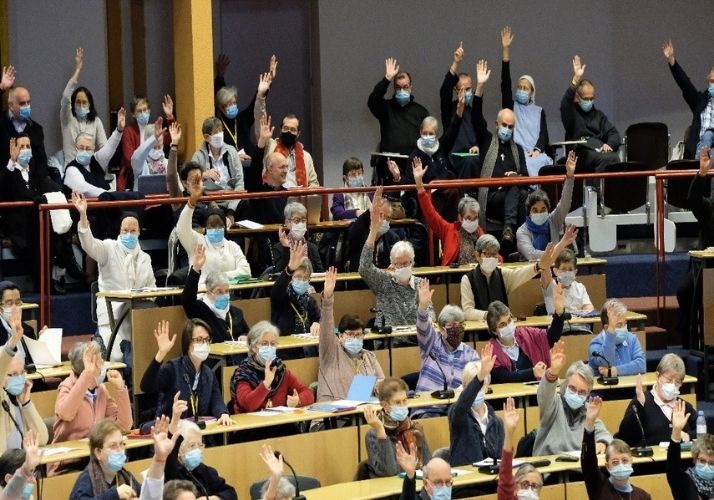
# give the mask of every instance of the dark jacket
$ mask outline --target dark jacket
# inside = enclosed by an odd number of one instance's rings
[[[613,151],[617,151],[620,147],[621,139],[620,134],[604,113],[595,107],[586,114],[574,100],[575,96],[575,91],[570,85],[562,97],[560,109],[561,118],[565,131],[565,139],[569,141],[571,140],[590,139],[588,147],[595,146],[599,146],[605,143],[609,145]]]
[[[685,144],[684,159],[694,159],[697,146],[701,130],[701,114],[706,107],[710,99],[707,88],[703,91],[698,91],[691,82],[689,78],[679,63],[675,61],[675,64],[669,68],[675,81],[681,90],[683,97],[693,114],[688,136]]]
[[[200,273],[195,271],[192,266],[189,270],[184,288],[182,294],[182,300],[183,308],[187,318],[198,318],[208,323],[211,328],[211,338],[213,342],[222,342],[236,339],[241,335],[247,334],[249,328],[243,314],[241,309],[232,305],[229,308],[228,316],[223,319],[217,317],[207,304],[197,298],[198,288]]]
[[[503,177],[506,171],[515,171],[524,176],[528,176],[525,155],[523,148],[517,144],[518,158],[514,158],[511,149],[511,140],[507,144],[499,140],[499,153],[493,172],[492,177]],[[478,96],[474,96],[473,100],[472,121],[475,131],[480,154],[481,162],[487,157],[488,151],[491,146],[493,135],[488,129],[487,123],[483,115],[483,98]],[[479,169],[478,176],[482,175]]]
[[[399,105],[394,98],[388,99],[384,97],[391,82],[383,77],[375,86],[368,99],[368,107],[372,114],[378,119],[380,126],[380,151],[387,152],[393,152],[408,155],[415,145],[418,138],[421,123],[429,114],[425,107],[415,102],[413,96],[410,97],[410,102],[404,106]]]
[[[99,495],[95,495],[92,486],[88,468],[85,468],[78,476],[70,495],[70,500],[119,500],[116,483],[110,486],[105,492]],[[132,480],[132,487],[139,496],[141,489],[141,485],[131,473],[125,469],[125,472],[129,474]]]
[[[368,235],[371,222],[371,215],[368,209],[356,219],[350,226],[348,233],[348,259],[350,263],[350,270],[354,272],[358,271],[360,256]],[[398,233],[391,229],[378,238],[375,244],[374,257],[373,261],[378,268],[383,269],[390,265],[390,252],[392,247],[400,238]]]
[[[510,71],[510,61],[502,61],[501,83],[502,103],[502,108],[514,109],[513,89]],[[545,110],[541,108],[539,136],[535,146],[540,152],[545,152],[549,144],[549,140]]]
[[[233,146],[239,151],[244,148],[247,155],[253,156],[258,148],[254,145],[255,139],[253,131],[254,121],[254,109],[257,92],[253,94],[252,100],[245,107],[240,106],[238,115],[233,119],[227,118],[217,106],[216,109],[216,116],[222,121],[224,129],[224,143]],[[227,86],[224,77],[217,76],[214,81],[214,94],[223,87]],[[254,165],[254,159],[250,163]],[[259,165],[262,167],[262,160]]]
[[[22,133],[26,133],[30,138],[33,156],[33,159],[42,165],[47,165],[47,156],[44,144],[44,136],[43,127],[38,123],[30,118]],[[2,119],[0,122],[0,166],[4,167],[8,162],[10,158],[9,143],[10,139],[19,135],[15,128],[7,110],[2,115]]]
[[[483,385],[479,378],[475,377],[463,390],[456,403],[449,408],[448,416],[450,435],[450,453],[452,466],[469,465],[489,457],[495,459],[500,458],[500,453],[503,446],[504,436],[504,430],[502,420],[496,416],[492,407],[486,403],[488,410],[488,417],[486,435],[482,433],[481,429],[472,412],[472,405]]]
[[[298,320],[296,323],[296,314],[294,309],[299,307],[289,299],[288,288],[292,277],[283,269],[271,289],[271,322],[278,327],[281,335],[289,335],[295,333],[309,333],[311,324],[320,321],[320,310],[314,298],[310,297],[307,314],[307,319],[303,325]]]
[[[637,414],[645,432],[645,443],[650,446],[655,446],[670,439],[671,435],[671,422],[664,414],[655,401],[651,391],[645,391],[645,406],[640,405],[637,398],[633,398],[625,413],[615,437],[623,440],[632,447],[641,446],[643,439],[642,432],[633,408],[637,408]],[[688,423],[684,431],[694,438],[696,434],[696,423],[697,413],[690,403],[685,401],[685,413],[691,414]]]
[[[710,198],[704,196],[704,191],[710,181],[710,177],[703,177],[699,175],[695,175],[691,182],[687,200],[689,208],[697,219],[699,228],[699,248],[704,249],[710,246],[714,245],[714,204]]]
[[[428,168],[424,175],[423,182],[428,183],[434,180],[439,180],[455,176],[452,166],[449,159],[449,154],[452,149],[461,125],[462,119],[455,115],[449,127],[444,133],[439,140],[439,148],[431,157],[426,153],[417,147],[412,150],[409,157],[405,171],[402,176],[401,183],[406,184],[414,184],[414,180],[412,168],[412,162],[415,157],[419,157],[424,168]],[[409,193],[414,196],[413,192]]]
[[[667,481],[669,485],[674,500],[699,500],[702,498],[707,499],[704,495],[700,496],[693,479],[686,473],[682,463],[681,452],[681,443],[672,441],[670,436],[670,443],[667,451],[666,472]]]
[[[280,272],[286,267],[289,261],[290,248],[284,247],[279,241],[273,245],[272,253],[275,272]],[[308,256],[313,268],[313,272],[320,273],[325,272],[324,266],[317,246],[315,243],[306,240],[308,247]]]
[[[42,163],[33,157],[30,161],[29,166],[29,181],[25,182],[19,169],[5,172],[3,185],[2,187],[3,199],[10,201],[32,201],[36,203],[45,203],[44,194],[50,192],[61,192],[62,188],[49,177],[48,171],[46,163]]]
[[[209,497],[213,495],[217,496],[223,500],[237,500],[238,497],[235,488],[227,484],[224,478],[221,477],[216,469],[207,465],[202,463],[194,469],[190,471],[178,461],[178,454],[183,438],[179,436],[172,452],[167,459],[165,470],[165,482],[172,480],[187,480],[195,485],[199,494]]]
[[[162,364],[153,359],[147,368],[140,383],[141,390],[146,393],[158,393],[156,416],[171,415],[174,395],[180,391],[180,399],[190,402],[192,392],[191,388],[196,374],[193,364],[186,354]],[[199,381],[195,393],[198,399],[197,410],[197,416],[211,416],[216,418],[229,413],[220,391],[219,383],[213,371],[203,362],[200,368]],[[196,416],[190,403],[187,410],[181,417],[184,418]]]
[[[97,187],[109,191],[110,186],[105,177],[105,171],[97,161],[93,155],[88,166],[89,170],[74,160],[67,165],[65,169],[65,178],[68,169],[72,167],[76,168],[81,174],[85,180],[87,182]],[[67,196],[71,195],[70,189],[65,185],[64,189]]]
[[[345,208],[345,195],[342,193],[334,193],[332,199],[331,212],[334,220],[355,219],[357,216],[356,209],[349,209]],[[373,194],[371,191],[368,196],[371,201],[373,198]]]

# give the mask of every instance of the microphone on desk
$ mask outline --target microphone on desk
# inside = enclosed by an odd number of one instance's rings
[[[17,429],[21,437],[21,441],[24,441],[24,434],[21,427],[19,425],[11,411],[9,404],[6,400],[2,400],[2,408],[7,412],[9,417]]]
[[[632,409],[641,431],[642,439],[641,446],[637,447],[631,448],[632,456],[637,457],[649,457],[653,456],[653,449],[646,444],[645,433],[643,425],[639,416],[637,408],[635,404],[632,404]]]
[[[449,399],[453,398],[455,394],[453,390],[448,389],[448,383],[447,378],[437,358],[436,354],[431,350],[428,355],[435,363],[439,369],[441,373],[444,380],[443,389],[434,391],[431,394],[432,397],[436,399]]]
[[[597,378],[598,383],[602,385],[617,385],[619,382],[619,378],[615,376],[614,378],[612,375],[612,366],[610,362],[602,353],[598,351],[594,351],[591,356],[604,360],[607,365],[607,376],[601,376]]]
[[[372,327],[372,332],[380,334],[388,334],[392,333],[392,326],[386,326],[385,321],[385,317],[382,310],[375,307],[371,307],[369,312],[376,313],[382,313],[381,322],[381,326],[377,326],[377,321],[375,316],[375,323]]]
[[[298,477],[294,469],[287,461],[284,456],[279,451],[275,450],[274,453],[275,457],[279,459],[282,455],[283,462],[290,470],[292,474],[295,483],[295,487],[296,493],[292,500],[306,500],[305,496],[301,495],[300,490],[299,484]]]

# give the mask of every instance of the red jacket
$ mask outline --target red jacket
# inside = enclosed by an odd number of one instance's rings
[[[247,381],[239,381],[236,388],[234,409],[235,413],[247,413],[257,411],[265,407],[268,401],[269,391],[262,382],[253,389]],[[287,406],[287,396],[297,390],[300,402],[299,407],[310,405],[314,402],[314,395],[311,389],[306,386],[287,368],[282,382],[270,399],[273,406]]]
[[[442,257],[441,266],[447,266],[453,262],[458,262],[460,251],[460,233],[461,225],[459,221],[451,223],[444,220],[436,211],[433,205],[430,192],[425,190],[418,193],[418,198],[421,210],[427,225],[442,242]],[[486,233],[483,229],[480,224],[477,231],[479,237]]]

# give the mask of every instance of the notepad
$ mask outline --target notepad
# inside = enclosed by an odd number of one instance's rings
[[[61,346],[63,329],[59,328],[46,328],[38,340],[24,335],[25,343],[29,351],[33,361],[37,368],[50,367],[61,365]]]
[[[243,227],[249,229],[261,229],[264,227],[262,224],[249,220],[246,219],[239,221],[236,223],[238,226]]]
[[[347,394],[346,400],[367,402],[371,400],[377,377],[373,375],[355,375],[353,379]]]

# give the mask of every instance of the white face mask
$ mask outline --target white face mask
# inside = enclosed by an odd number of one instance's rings
[[[164,153],[162,149],[157,149],[155,148],[150,151],[148,155],[149,159],[153,161],[157,161],[164,158]]]
[[[219,149],[223,146],[224,142],[224,137],[223,132],[219,132],[210,136],[210,145],[214,148]]]
[[[407,266],[409,267],[405,267],[399,268],[394,270],[393,275],[398,282],[402,284],[406,284],[411,277],[412,273],[412,266]]]
[[[195,358],[201,361],[205,361],[209,355],[210,349],[209,344],[194,344],[192,348],[192,353]]]
[[[8,323],[10,320],[10,318],[12,313],[12,309],[10,308],[3,308],[2,312],[2,316]]]
[[[461,221],[461,226],[467,233],[472,234],[478,230],[479,224],[478,219],[472,220],[467,220],[465,219]]]
[[[536,491],[529,488],[530,489],[523,489],[519,490],[516,494],[516,498],[519,500],[539,500],[539,495]]]
[[[677,387],[674,383],[665,383],[661,386],[660,390],[665,401],[669,402],[675,399],[680,393]]]
[[[307,230],[306,223],[293,223],[290,232],[294,237],[298,239],[302,239],[303,238]]]
[[[497,268],[498,264],[498,259],[494,257],[483,257],[481,262],[480,267],[485,274],[490,274]]]

